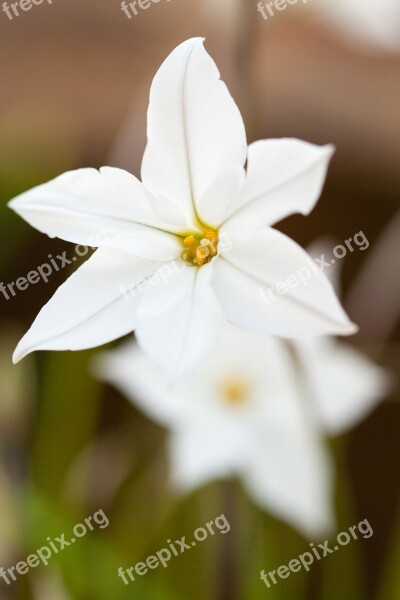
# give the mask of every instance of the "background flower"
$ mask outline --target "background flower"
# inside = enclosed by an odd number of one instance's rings
[[[96,371],[99,377],[115,385],[147,414],[169,430],[168,446],[172,485],[187,492],[214,479],[239,476],[250,494],[260,506],[286,520],[312,538],[324,535],[333,528],[333,510],[332,467],[322,440],[324,433],[336,435],[359,422],[388,391],[388,379],[385,373],[355,350],[325,338],[294,344],[245,332],[229,325],[214,352],[183,381],[172,386],[132,342],[99,358],[96,363]]]
[[[383,0],[379,2],[372,0],[353,0],[349,1],[339,0],[332,2],[328,0],[314,0],[312,8],[316,9],[327,22],[353,45],[362,45],[365,49],[398,52],[400,48],[400,6],[397,0]]]

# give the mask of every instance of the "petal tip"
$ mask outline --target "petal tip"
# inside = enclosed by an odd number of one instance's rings
[[[12,199],[7,203],[7,207],[17,213],[18,213],[17,207],[18,209],[18,197],[16,197]]]
[[[351,321],[347,321],[343,328],[342,333],[342,335],[344,335],[348,336],[357,334],[359,331],[359,326]]]
[[[200,44],[203,45],[206,38],[201,36],[196,36],[189,38],[176,47],[175,50],[181,46],[184,46],[192,44],[194,47],[196,44]]]
[[[15,350],[12,356],[12,363],[15,365],[19,363],[24,357],[25,355],[20,349],[20,345],[18,345]]]
[[[21,338],[21,339],[17,345],[12,356],[12,360],[13,364],[17,364],[18,363],[29,354],[35,350],[35,348],[27,346],[28,345],[24,342],[27,335],[27,333],[25,336]]]
[[[333,144],[328,144],[323,147],[326,151],[326,152],[330,159],[336,152],[336,146]]]

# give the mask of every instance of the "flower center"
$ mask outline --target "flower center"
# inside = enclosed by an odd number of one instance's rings
[[[247,404],[249,397],[249,387],[244,380],[239,378],[233,377],[222,384],[221,388],[222,398],[224,403],[229,405],[232,407],[239,407]]]
[[[184,249],[182,253],[182,258],[191,265],[199,267],[210,262],[217,254],[218,246],[218,233],[212,230],[207,230],[202,233],[193,233],[186,236],[183,240]]]

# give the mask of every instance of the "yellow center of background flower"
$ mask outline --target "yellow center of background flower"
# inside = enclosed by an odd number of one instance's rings
[[[195,233],[186,236],[183,240],[184,250],[182,254],[182,258],[191,265],[199,267],[210,262],[217,254],[218,248],[218,233],[212,230],[207,230],[201,234]]]
[[[233,407],[238,407],[247,404],[249,396],[249,388],[245,381],[241,379],[237,378],[233,378],[223,383],[221,387],[222,398],[224,403],[229,405]]]

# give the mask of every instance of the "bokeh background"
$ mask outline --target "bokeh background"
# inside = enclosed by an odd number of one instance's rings
[[[11,21],[0,12],[0,180],[1,282],[12,282],[66,249],[72,254],[73,246],[37,233],[5,206],[9,198],[66,170],[86,166],[119,165],[138,175],[145,142],[145,119],[150,81],[162,61],[177,44],[192,36],[203,36],[245,118],[249,141],[267,137],[297,137],[319,144],[332,142],[338,147],[320,203],[310,217],[290,217],[279,227],[305,246],[322,235],[334,236],[340,243],[362,230],[370,242],[369,250],[347,255],[343,271],[343,301],[353,320],[361,325],[360,334],[348,341],[395,374],[399,372],[400,238],[400,55],[346,38],[318,17],[315,0],[302,7],[293,5],[264,22],[254,0],[163,0],[129,20],[121,10],[119,0],[54,0],[51,6],[45,2]],[[90,514],[102,507],[111,521],[108,528],[89,534],[73,547],[8,587],[0,581],[0,597],[5,600],[147,600],[258,600],[263,598],[303,600],[397,600],[400,596],[400,448],[399,439],[400,409],[398,388],[355,430],[331,442],[337,469],[336,501],[339,532],[367,517],[375,532],[372,538],[355,542],[315,565],[310,573],[298,573],[268,591],[259,580],[259,569],[273,569],[307,550],[308,542],[288,526],[259,511],[243,493],[238,482],[216,482],[180,501],[169,494],[163,431],[140,414],[123,396],[91,378],[89,364],[98,350],[76,353],[37,353],[12,367],[11,352],[38,312],[71,271],[65,270],[7,300],[0,295],[0,566],[9,567]],[[164,545],[166,539],[186,535],[223,511],[234,526],[230,536],[215,536],[198,548],[125,588],[117,575],[117,567],[133,565]],[[358,22],[351,23],[356,35]]]

